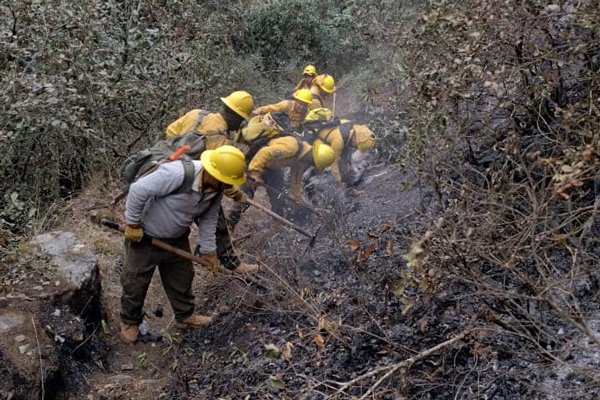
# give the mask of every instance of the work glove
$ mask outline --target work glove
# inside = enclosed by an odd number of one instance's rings
[[[246,203],[246,195],[240,190],[238,190],[231,198],[235,201],[239,203]]]
[[[218,267],[219,263],[216,250],[212,252],[208,253],[199,253],[198,256],[200,259],[200,263],[210,271],[214,273],[220,272]]]
[[[261,187],[265,187],[264,181],[263,183],[262,179],[256,178],[258,179],[254,179],[253,182],[254,189],[256,190]]]
[[[142,227],[140,224],[128,224],[125,230],[125,239],[134,242],[140,242],[142,239],[144,235]]]

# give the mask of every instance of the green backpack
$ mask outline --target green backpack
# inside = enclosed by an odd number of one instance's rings
[[[138,179],[154,171],[162,163],[179,161],[183,164],[185,173],[183,183],[174,193],[183,193],[188,191],[192,188],[195,176],[195,168],[191,156],[187,153],[182,155],[174,161],[170,161],[169,157],[174,154],[177,150],[169,141],[161,140],[152,147],[137,152],[125,162],[120,171],[127,184],[127,191],[129,186]]]

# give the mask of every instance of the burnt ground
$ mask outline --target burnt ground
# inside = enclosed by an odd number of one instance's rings
[[[102,299],[104,327],[95,329],[77,354],[63,352],[62,373],[55,379],[52,398],[125,399],[358,399],[542,399],[597,398],[597,387],[585,379],[582,372],[565,365],[557,365],[535,353],[523,353],[525,339],[508,335],[487,321],[480,304],[471,294],[469,287],[441,281],[433,295],[424,295],[412,285],[400,291],[400,282],[405,282],[408,268],[402,256],[408,253],[414,240],[430,226],[437,212],[437,197],[411,174],[391,166],[377,165],[370,168],[345,202],[329,190],[334,186],[329,178],[318,179],[311,198],[321,208],[322,217],[310,217],[308,212],[297,212],[290,216],[318,235],[314,248],[302,236],[262,215],[258,210],[247,210],[235,234],[237,250],[245,260],[262,264],[262,270],[255,278],[259,285],[221,276],[215,277],[198,268],[194,286],[200,311],[214,316],[214,323],[205,330],[180,332],[173,328],[172,314],[156,274],[146,302],[146,319],[153,331],[163,334],[163,340],[128,346],[118,339],[121,237],[91,224],[86,215],[104,204],[110,188],[91,189],[65,207],[71,217],[65,220],[65,229],[74,230],[97,251],[102,273]],[[582,369],[600,367],[600,353],[587,351],[582,336],[566,328],[561,332],[580,345],[566,350]],[[446,341],[475,326],[483,328],[379,380],[394,365]],[[373,370],[378,373],[358,379]],[[353,385],[341,385],[356,378]],[[600,327],[595,320],[591,329]]]

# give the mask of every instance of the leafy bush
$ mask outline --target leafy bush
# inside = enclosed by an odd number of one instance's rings
[[[13,203],[10,199],[18,198],[25,213],[4,212],[3,220],[18,227],[52,202],[79,189],[95,175],[113,173],[122,158],[130,152],[153,141],[179,113],[201,105],[208,108],[218,105],[218,97],[227,94],[232,86],[241,87],[251,82],[252,74],[240,75],[230,69],[231,59],[212,43],[220,38],[218,20],[209,26],[202,17],[210,14],[213,2],[197,3],[174,1],[164,5],[155,2],[127,3],[116,1],[98,2],[85,0],[77,3],[56,1],[11,1],[1,7],[0,66],[2,87],[0,125],[1,178],[0,189],[8,197],[0,199],[0,209],[5,209]]]
[[[412,270],[406,281],[419,282],[425,279],[440,291],[451,291],[457,287],[461,297],[472,296],[480,312],[493,327],[494,335],[478,341],[477,346],[508,354],[527,354],[530,368],[548,369],[549,357],[577,371],[589,385],[598,385],[600,377],[595,369],[570,358],[573,352],[589,355],[587,345],[570,347],[573,340],[598,346],[598,340],[588,325],[594,314],[598,280],[597,204],[593,183],[600,167],[600,115],[597,98],[600,85],[600,49],[598,42],[600,11],[594,1],[569,1],[556,4],[533,0],[529,1],[437,2],[422,16],[405,63],[411,100],[405,109],[410,118],[407,150],[439,195],[442,219],[415,244],[407,259]]]
[[[276,1],[254,3],[239,19],[240,35],[232,35],[233,46],[239,55],[256,54],[262,59],[261,68],[268,72],[276,72],[289,63],[299,66],[301,62],[317,63],[319,70],[337,71],[341,67],[348,66],[347,63],[360,54],[360,48],[353,38],[352,31],[357,25],[350,13],[351,10],[344,1],[321,2],[312,0],[306,1],[297,0],[289,1]]]

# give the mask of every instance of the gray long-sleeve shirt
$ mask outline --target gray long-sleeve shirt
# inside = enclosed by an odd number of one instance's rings
[[[195,169],[195,180],[191,191],[184,193],[173,194],[183,183],[185,173],[183,164],[179,162],[171,162],[160,165],[157,170],[133,183],[130,187],[126,203],[125,217],[128,224],[142,224],[145,233],[156,238],[177,238],[183,235],[195,219],[198,226],[198,243],[202,252],[208,253],[216,250],[216,227],[218,215],[218,211],[223,194],[222,192],[214,192],[207,194],[203,194],[199,184],[202,167],[201,161],[193,161]]]

